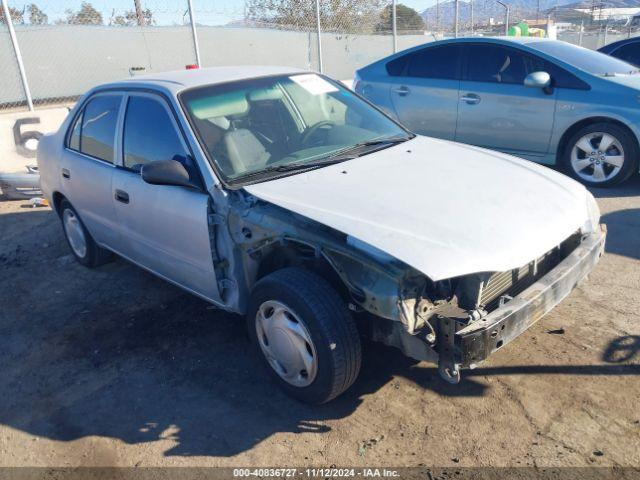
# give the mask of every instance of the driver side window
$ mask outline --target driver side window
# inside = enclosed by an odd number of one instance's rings
[[[466,52],[467,63],[466,76],[466,80],[489,83],[523,84],[525,78],[528,73],[528,69],[525,60],[525,55],[517,50],[496,45],[468,45]]]
[[[183,144],[166,108],[157,100],[148,96],[132,95],[127,102],[123,133],[123,167],[139,172],[143,165],[152,162],[162,160],[176,160],[183,164],[192,178],[194,167],[190,157]]]

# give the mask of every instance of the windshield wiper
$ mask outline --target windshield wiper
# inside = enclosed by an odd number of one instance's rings
[[[276,173],[306,170],[322,166],[324,166],[342,162],[352,158],[356,158],[354,155],[349,157],[333,158],[328,157],[317,161],[307,162],[301,162],[289,164],[275,165],[269,166],[257,171],[245,174],[237,179],[239,180],[254,177],[276,172]]]
[[[414,137],[408,136],[403,136],[401,137],[392,137],[382,138],[359,142],[353,145],[340,150],[326,157],[326,159],[345,160],[356,158],[361,156],[369,151],[359,152],[358,151],[367,147],[384,146],[389,146],[404,142],[409,140]]]
[[[414,137],[403,136],[401,137],[393,137],[383,138],[360,142],[329,155],[314,161],[305,161],[288,164],[272,165],[257,171],[246,174],[236,180],[240,180],[277,172],[276,173],[306,170],[338,163],[356,158],[362,155],[362,153],[355,153],[359,149],[371,146],[386,145],[391,145],[404,142]]]

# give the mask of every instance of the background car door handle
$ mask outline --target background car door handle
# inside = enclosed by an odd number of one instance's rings
[[[480,103],[481,99],[478,95],[471,93],[461,96],[461,100],[465,101],[467,104],[471,104],[471,105]]]
[[[400,96],[405,96],[409,94],[410,92],[409,88],[405,86],[401,86],[392,90]]]
[[[62,173],[62,177],[66,179],[70,179],[70,171],[68,169],[64,168],[63,168],[61,172]]]
[[[121,190],[115,190],[115,199],[120,202],[123,203],[128,204],[129,202],[129,197],[128,193]]]

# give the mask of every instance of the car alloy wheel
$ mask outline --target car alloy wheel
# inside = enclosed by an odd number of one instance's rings
[[[593,132],[585,135],[579,139],[573,147],[570,160],[572,168],[577,175],[584,180],[594,183],[602,183],[611,179],[617,175],[623,167],[625,159],[625,155],[624,150],[620,141],[609,133],[601,132]]]
[[[73,251],[78,257],[83,258],[87,255],[87,243],[83,228],[78,218],[73,210],[66,208],[63,213],[63,223],[66,236]]]
[[[284,304],[274,301],[266,301],[260,305],[256,313],[255,324],[258,343],[270,366],[282,379],[291,385],[298,387],[304,387],[309,385],[314,381],[317,371],[317,353],[307,327],[299,316]]]

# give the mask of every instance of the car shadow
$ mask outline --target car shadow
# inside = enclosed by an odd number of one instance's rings
[[[208,304],[121,260],[90,271],[76,264],[65,246],[57,216],[47,208],[0,215],[0,366],[0,424],[37,436],[65,442],[96,435],[134,444],[170,439],[176,443],[163,453],[167,456],[232,456],[246,451],[278,432],[325,434],[331,430],[331,421],[348,417],[361,407],[366,398],[384,388],[399,388],[405,380],[445,398],[480,398],[489,393],[491,386],[485,377],[512,375],[639,375],[640,337],[627,336],[614,339],[603,352],[601,365],[524,365],[490,366],[464,371],[461,384],[452,386],[439,378],[436,367],[411,360],[396,349],[365,341],[361,374],[351,389],[328,405],[310,406],[293,401],[269,381],[258,357],[249,347],[243,319],[211,308]]]
[[[601,217],[601,223],[606,224],[608,233],[605,248],[607,252],[635,259],[640,259],[640,226],[640,208],[631,208],[633,209],[618,210],[606,214]]]
[[[0,424],[58,441],[70,441],[89,436],[111,437],[132,444],[167,439],[177,441],[176,445],[165,452],[165,456],[231,456],[246,451],[277,432],[310,432],[322,434],[332,430],[327,421],[348,417],[360,406],[364,398],[390,383],[395,386],[399,376],[444,397],[481,397],[489,387],[477,379],[484,376],[536,374],[603,375],[639,375],[640,366],[619,363],[633,360],[638,354],[638,340],[619,339],[610,345],[602,358],[617,359],[615,365],[575,365],[486,367],[464,372],[460,385],[449,385],[438,378],[437,369],[404,357],[398,350],[365,341],[363,369],[357,382],[346,394],[326,405],[310,406],[293,401],[268,380],[258,358],[249,347],[242,318],[207,308],[207,303],[179,291],[170,303],[139,310],[126,315],[113,311],[92,319],[81,314],[61,321],[58,330],[50,332],[38,351],[25,356],[0,355],[3,367],[0,378],[4,393],[0,398]],[[11,338],[16,332],[5,332],[5,337]]]
[[[640,195],[640,176],[636,173],[628,180],[619,185],[608,188],[599,188],[589,187],[589,189],[593,195],[597,198],[631,197]]]

